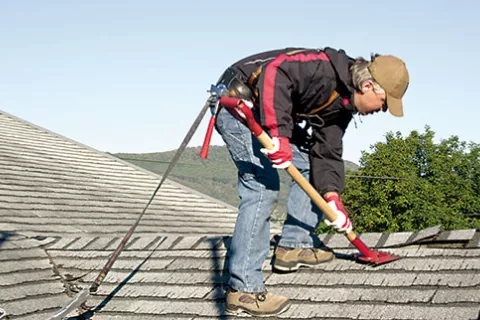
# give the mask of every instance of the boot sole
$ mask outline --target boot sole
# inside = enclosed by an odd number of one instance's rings
[[[232,306],[228,306],[227,304],[225,311],[230,314],[233,315],[240,315],[245,313],[246,314],[251,316],[260,317],[273,317],[281,314],[285,312],[290,308],[291,305],[288,301],[285,305],[281,306],[278,311],[271,313],[266,314],[264,313],[260,313],[238,306],[239,307]]]
[[[314,267],[324,263],[331,262],[335,258],[334,254],[330,259],[321,261],[321,262],[314,264],[310,264],[306,263],[298,262],[293,265],[289,266],[290,265],[279,265],[276,263],[274,263],[273,268],[275,270],[286,272],[287,271],[298,271],[301,267],[310,268],[314,268]]]

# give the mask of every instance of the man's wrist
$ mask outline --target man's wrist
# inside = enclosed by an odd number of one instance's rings
[[[333,196],[338,197],[339,197],[339,194],[336,192],[326,192],[324,195],[324,199],[328,199]]]

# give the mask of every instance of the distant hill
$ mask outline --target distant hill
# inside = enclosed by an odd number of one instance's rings
[[[237,174],[235,166],[231,160],[226,146],[210,146],[208,159],[204,160],[199,157],[200,147],[187,147],[173,170],[169,178],[186,186],[237,207],[238,206],[237,183]],[[163,174],[167,168],[176,151],[176,149],[171,151],[152,153],[117,153],[112,155],[155,173],[159,174]],[[286,211],[286,201],[288,190],[288,186],[291,180],[287,173],[280,169],[281,187],[279,200],[274,213],[273,220],[282,220]],[[347,171],[354,171],[358,170],[359,166],[350,161],[345,161],[345,167]]]

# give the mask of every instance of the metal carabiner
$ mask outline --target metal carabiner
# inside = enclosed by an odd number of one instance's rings
[[[223,95],[228,95],[228,91],[227,87],[223,84],[214,85],[212,84],[210,88],[211,89],[206,91],[212,95],[209,97],[211,116],[215,116],[218,111],[219,107],[220,97],[225,96]]]

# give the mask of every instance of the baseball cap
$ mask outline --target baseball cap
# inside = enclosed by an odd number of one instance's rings
[[[369,64],[368,68],[374,80],[385,90],[388,108],[391,114],[398,117],[403,117],[403,106],[402,99],[409,85],[409,75],[405,63],[400,59],[391,55],[382,55],[377,57]]]

